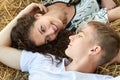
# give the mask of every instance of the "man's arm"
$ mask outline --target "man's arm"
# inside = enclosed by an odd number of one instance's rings
[[[21,51],[18,50],[10,47],[11,43],[10,35],[12,28],[16,25],[17,21],[17,19],[21,17],[23,15],[19,14],[5,27],[2,31],[1,29],[0,36],[0,62],[1,62],[6,65],[13,68],[18,69],[20,69],[20,57]]]
[[[6,65],[10,67],[15,69],[19,69],[20,71],[20,59],[21,51],[18,50],[13,48],[7,47],[0,47],[0,62],[1,62]]]
[[[20,56],[22,51],[18,50],[14,48],[10,47],[11,43],[10,35],[12,28],[16,25],[18,18],[19,18],[30,13],[34,8],[39,7],[41,11],[42,11],[46,12],[47,10],[44,6],[39,4],[33,3],[29,5],[23,10],[9,23],[0,33],[0,62],[1,62],[6,65],[13,68],[18,69],[20,69]]]
[[[10,38],[10,34],[12,29],[16,24],[17,23],[17,19],[30,13],[33,9],[37,7],[42,11],[46,13],[48,11],[46,7],[44,5],[35,3],[32,3],[29,5],[24,9],[11,21],[0,33],[0,38],[3,40],[0,40],[0,46],[4,45],[2,46],[6,45],[4,46],[10,46],[11,42]]]

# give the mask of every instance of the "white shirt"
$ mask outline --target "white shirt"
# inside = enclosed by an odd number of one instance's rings
[[[65,64],[70,62],[67,59],[63,58],[61,63],[57,65],[56,66],[58,59],[57,61],[53,55],[51,55],[51,57],[43,55],[39,53],[34,53],[23,50],[21,56],[21,63],[20,61],[21,70],[24,72],[29,72],[29,80],[120,80],[120,76],[115,78],[114,78],[111,76],[104,75],[94,74],[90,74],[84,73],[73,71],[65,71]],[[52,57],[53,59],[50,58]]]

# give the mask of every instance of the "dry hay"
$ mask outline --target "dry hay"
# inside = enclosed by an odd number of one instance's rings
[[[120,64],[114,63],[116,64],[114,64],[107,66],[99,66],[96,72],[96,73],[101,74],[115,76],[113,77],[120,75]]]
[[[19,11],[23,9],[24,7],[32,2],[37,2],[37,3],[41,1],[39,0],[0,0],[0,30],[2,30],[13,18],[17,15]],[[22,73],[21,71],[17,70],[15,70],[6,66],[1,63],[0,64],[0,80],[27,80],[28,74],[29,73]],[[103,74],[105,74],[115,76],[120,75],[120,64],[114,64],[110,66],[101,66],[97,69],[96,73]],[[109,24],[113,27],[111,28],[114,28],[119,34],[120,32],[120,20],[117,20]],[[118,5],[120,4],[120,0],[115,0],[115,3],[116,1]]]

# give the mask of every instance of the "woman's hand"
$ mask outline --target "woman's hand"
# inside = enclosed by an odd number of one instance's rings
[[[120,49],[119,52],[117,56],[113,58],[110,62],[107,63],[107,65],[109,65],[116,62],[119,63],[120,63]]]
[[[107,8],[107,10],[109,10],[115,8],[116,6],[115,2],[112,0],[102,0],[101,4],[103,8]]]
[[[17,15],[23,16],[28,14],[34,10],[35,8],[39,8],[41,12],[44,12],[45,13],[49,10],[42,4],[32,3],[30,4]]]
[[[115,57],[115,61],[119,63],[120,63],[120,49],[119,52],[117,56]]]

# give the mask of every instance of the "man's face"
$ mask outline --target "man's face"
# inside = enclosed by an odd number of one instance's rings
[[[70,39],[70,43],[69,43],[68,47],[65,52],[67,56],[71,57],[72,58],[81,58],[86,54],[87,54],[92,47],[93,47],[94,41],[94,31],[93,27],[92,27],[88,25],[87,26],[87,27],[79,32],[78,34],[70,36],[69,39]]]

